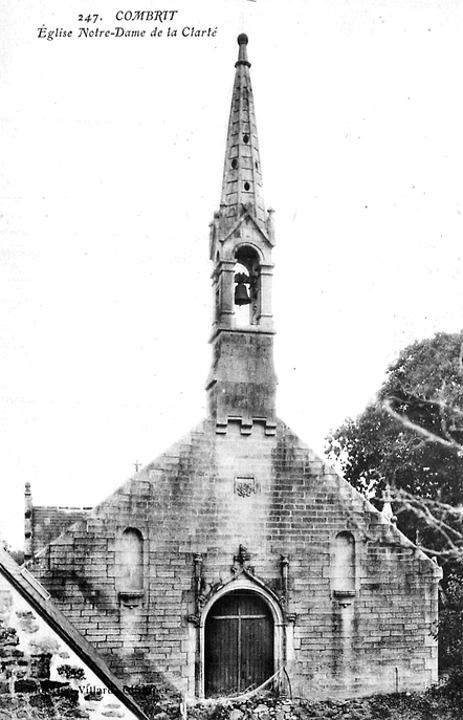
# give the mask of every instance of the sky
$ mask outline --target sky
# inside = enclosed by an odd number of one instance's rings
[[[275,350],[278,414],[320,455],[328,432],[362,411],[381,385],[387,366],[407,344],[441,331],[460,332],[462,324],[463,103],[461,99],[463,4],[458,0],[196,0],[167,0],[161,5],[118,0],[0,0],[0,490],[0,535],[15,548],[22,547],[24,483],[30,482],[35,505],[93,506],[133,475],[136,463],[147,464],[206,416],[205,384],[210,364],[211,288],[208,243],[209,223],[218,207],[238,33],[246,30],[256,108],[265,200],[275,211],[276,238],[274,284]],[[178,11],[166,22],[118,20],[115,14],[157,9]],[[145,37],[79,37],[79,28],[147,30]],[[53,29],[62,37],[38,37]]]

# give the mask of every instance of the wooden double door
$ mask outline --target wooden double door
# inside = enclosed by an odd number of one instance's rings
[[[266,602],[255,592],[238,590],[229,593],[218,600],[213,606],[207,616],[205,627],[205,695],[209,697],[229,695],[236,693],[243,693],[248,689],[257,687],[274,674],[274,626],[272,614]]]

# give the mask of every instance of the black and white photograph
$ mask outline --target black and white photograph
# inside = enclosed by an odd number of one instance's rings
[[[463,709],[463,110],[460,88],[463,62],[463,4],[455,0],[173,0],[160,5],[112,0],[0,0],[0,720],[63,718],[165,720],[460,720]]]

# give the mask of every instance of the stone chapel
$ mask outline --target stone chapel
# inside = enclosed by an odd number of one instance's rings
[[[315,699],[352,697],[374,693],[424,689],[437,679],[437,645],[430,632],[437,615],[439,568],[383,515],[308,448],[275,413],[276,378],[273,361],[274,330],[271,306],[274,235],[272,211],[265,208],[254,103],[247,52],[248,37],[241,33],[229,119],[220,205],[211,225],[209,245],[213,287],[212,365],[207,383],[210,414],[185,437],[138,472],[93,510],[68,514],[69,524],[59,520],[60,535],[42,545],[34,530],[34,513],[45,528],[43,509],[33,507],[29,496],[27,514],[30,567],[61,609],[124,684],[151,683],[166,692],[179,692],[190,698],[238,695],[261,686]]]

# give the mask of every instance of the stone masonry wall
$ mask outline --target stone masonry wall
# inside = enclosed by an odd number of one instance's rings
[[[37,719],[42,718],[91,718],[95,720],[104,720],[110,717],[128,720],[135,720],[134,714],[125,708],[85,664],[29,605],[0,573],[0,717]]]
[[[437,679],[437,649],[429,631],[437,613],[437,583],[440,571],[343,480],[321,462],[282,422],[278,424],[276,436],[266,435],[264,426],[255,423],[250,435],[242,435],[240,423],[229,422],[226,434],[216,434],[213,421],[205,421],[190,435],[137,474],[83,520],[61,536],[37,559],[35,571],[70,619],[104,656],[113,671],[128,684],[152,682],[163,688],[193,696],[202,692],[204,618],[217,593],[240,586],[256,589],[273,607],[277,640],[277,664],[286,666],[295,694],[307,697],[348,697],[382,691],[422,689]],[[137,529],[140,538],[143,587],[121,588],[124,533],[127,529]],[[343,532],[354,549],[351,573],[354,587],[336,589],[336,537]]]

